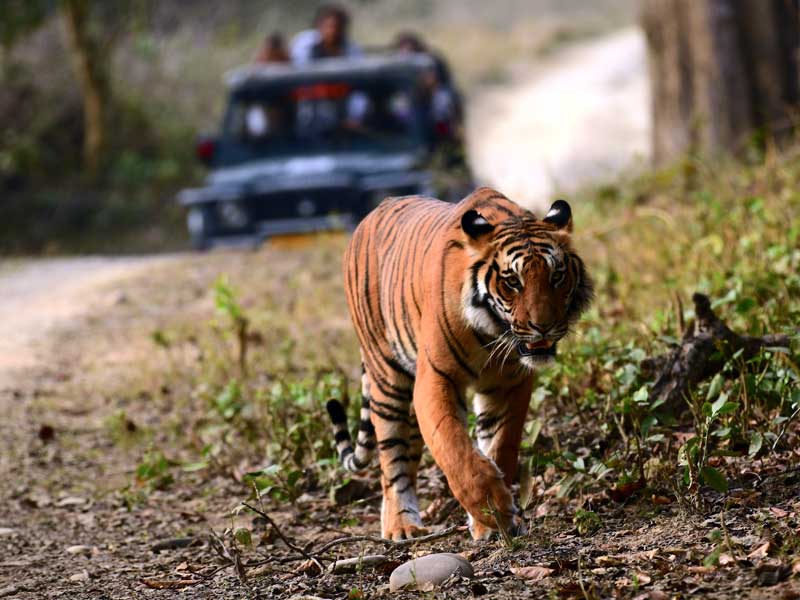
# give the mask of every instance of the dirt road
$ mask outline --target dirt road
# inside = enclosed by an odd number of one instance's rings
[[[10,385],[16,372],[38,364],[40,350],[47,344],[48,331],[105,303],[113,302],[115,297],[111,285],[137,275],[147,268],[175,260],[174,256],[153,257],[93,257],[29,260],[0,263],[0,387]]]
[[[558,53],[544,63],[524,70],[512,83],[477,94],[470,102],[468,132],[469,150],[476,177],[535,210],[548,208],[554,193],[571,191],[594,180],[608,179],[618,172],[646,160],[649,154],[649,102],[644,39],[638,28],[629,28],[608,36],[578,44]]]

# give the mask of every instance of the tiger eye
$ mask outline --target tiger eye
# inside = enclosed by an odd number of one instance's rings
[[[520,280],[516,276],[512,276],[502,280],[506,288],[515,293],[520,291],[522,287]]]

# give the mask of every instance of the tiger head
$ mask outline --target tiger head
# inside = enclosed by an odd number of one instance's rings
[[[470,252],[471,262],[463,289],[463,303],[466,320],[473,328],[492,339],[492,355],[504,360],[516,354],[523,365],[532,368],[537,363],[547,362],[555,356],[557,342],[569,332],[571,326],[589,305],[593,296],[592,283],[582,261],[571,247],[572,218],[569,203],[558,199],[543,219],[539,220],[528,210],[493,223],[476,210],[466,210],[461,218],[461,226]]]

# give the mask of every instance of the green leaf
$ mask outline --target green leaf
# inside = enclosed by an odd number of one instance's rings
[[[647,404],[649,395],[648,390],[646,386],[642,386],[634,393],[633,398],[634,402],[641,404]]]
[[[643,437],[647,437],[648,434],[653,425],[657,423],[656,417],[652,415],[649,415],[642,419],[641,426],[641,433]]]
[[[219,313],[228,315],[232,320],[236,321],[243,318],[243,312],[236,299],[236,295],[225,276],[220,276],[214,284],[215,302],[216,309]]]
[[[233,378],[215,399],[215,407],[220,415],[227,420],[231,419],[239,413],[243,407],[241,400],[241,389],[238,381]]]
[[[715,309],[720,306],[731,303],[735,301],[737,297],[737,291],[732,289],[724,297],[714,300],[711,304],[711,308]],[[720,240],[721,243],[721,237]]]
[[[726,478],[720,471],[713,467],[706,466],[701,469],[701,477],[704,483],[716,491],[722,493],[726,493],[728,490],[728,484]]]
[[[578,482],[579,474],[576,473],[565,477],[559,482],[559,487],[557,492],[556,497],[560,499],[564,498],[569,497],[572,490]]]
[[[152,341],[157,345],[163,348],[170,348],[171,344],[168,338],[164,332],[160,330],[155,330],[151,335]]]
[[[530,504],[533,496],[534,486],[534,479],[531,473],[531,461],[524,461],[521,466],[519,475],[520,487],[519,491],[520,505],[523,510],[526,510]]]
[[[735,308],[736,312],[740,314],[744,314],[748,312],[755,307],[757,303],[754,299],[748,297],[742,299],[737,303]]]
[[[537,418],[532,421],[530,434],[528,436],[528,443],[530,447],[533,447],[540,434],[542,427],[542,420]]]
[[[241,527],[236,529],[234,533],[234,537],[236,541],[243,545],[248,547],[252,545],[252,540],[251,533],[248,528]]]
[[[294,488],[297,483],[302,476],[302,472],[298,470],[295,470],[290,472],[287,476],[287,483],[290,488]]]
[[[757,431],[752,431],[750,438],[750,442],[748,452],[748,456],[753,459],[758,453],[761,449],[763,444],[763,437],[761,433]]]
[[[716,566],[719,562],[719,558],[722,552],[722,546],[717,546],[711,553],[704,558],[703,562],[703,566],[707,567],[711,567]]]
[[[208,467],[208,463],[203,461],[199,462],[187,463],[182,466],[182,470],[185,472],[194,472],[202,470]]]
[[[616,371],[615,375],[618,381],[622,386],[627,388],[629,386],[635,381],[638,374],[638,368],[632,364],[627,364]]]
[[[714,436],[719,438],[726,439],[730,436],[732,429],[731,427],[723,427],[714,431],[713,434]]]
[[[712,418],[717,416],[720,412],[726,403],[728,398],[727,393],[720,393],[717,399],[711,406],[711,411],[710,415]]]
[[[720,393],[722,386],[723,382],[723,378],[721,374],[715,375],[710,384],[708,390],[706,397],[706,401],[711,402],[717,398]]]
[[[646,358],[646,354],[644,350],[640,348],[633,348],[629,353],[629,358],[634,361],[638,363]]]
[[[735,412],[739,407],[739,402],[725,402],[718,410],[715,416],[723,416]]]

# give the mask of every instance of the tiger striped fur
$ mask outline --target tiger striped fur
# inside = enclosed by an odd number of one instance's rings
[[[531,393],[535,365],[553,358],[557,343],[591,301],[592,285],[583,263],[571,247],[572,218],[569,204],[559,199],[542,221],[494,190],[482,187],[456,205],[421,197],[388,198],[367,217],[354,232],[344,259],[345,285],[349,309],[360,344],[363,364],[361,421],[356,446],[352,446],[343,409],[335,400],[328,404],[341,460],[346,468],[357,472],[367,467],[377,449],[382,475],[382,536],[396,540],[423,534],[416,494],[417,470],[424,443],[428,446],[454,494],[469,515],[471,533],[476,539],[488,536],[497,524],[513,532],[522,528],[509,488],[516,473],[519,448]],[[466,428],[467,394],[473,392],[477,445],[473,445]]]

